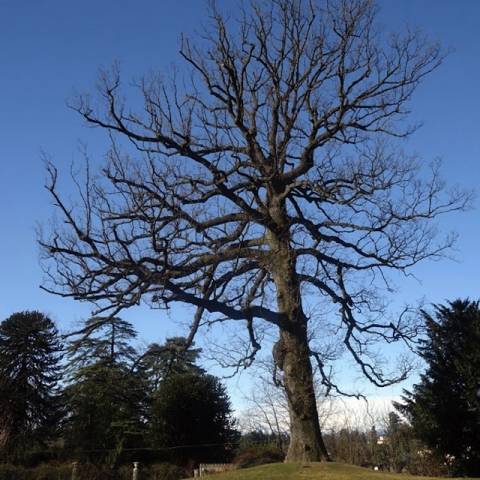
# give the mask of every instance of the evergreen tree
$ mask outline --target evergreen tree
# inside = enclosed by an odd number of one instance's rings
[[[427,369],[411,392],[405,391],[402,403],[396,404],[397,408],[406,415],[411,422],[417,435],[430,447],[451,461],[459,474],[480,475],[480,406],[479,389],[480,353],[480,315],[479,302],[472,302],[468,300],[457,300],[446,305],[435,305],[434,315],[424,312],[428,335],[420,349],[420,354],[427,363]]]
[[[0,324],[0,448],[4,458],[12,460],[21,460],[29,447],[47,440],[53,432],[58,418],[58,393],[57,388],[60,375],[59,356],[61,345],[57,330],[51,319],[36,310],[14,313]]]
[[[68,414],[65,423],[65,431],[67,446],[77,451],[83,458],[93,461],[106,461],[114,465],[118,463],[124,449],[133,447],[137,448],[142,446],[142,440],[145,427],[145,402],[146,390],[141,378],[124,365],[107,363],[101,360],[96,363],[82,368],[76,373],[74,382],[68,386],[65,392],[67,410]]]
[[[152,391],[157,390],[161,381],[172,375],[188,373],[202,373],[203,369],[196,364],[201,352],[201,349],[188,346],[186,337],[172,337],[166,339],[164,344],[153,343],[149,345],[146,351],[137,361],[137,368],[148,381]]]
[[[94,317],[87,320],[80,332],[79,337],[70,343],[69,350],[70,363],[78,367],[85,366],[100,361],[119,364],[132,362],[136,358],[137,353],[131,343],[136,337],[137,333],[130,323],[118,317]]]
[[[216,377],[203,373],[190,372],[172,375],[161,382],[160,386],[153,399],[151,419],[151,427],[154,444],[156,448],[173,447],[178,447],[171,450],[173,461],[184,463],[191,460],[200,461],[227,461],[232,452],[239,436],[235,428],[229,397],[223,384]]]
[[[387,455],[389,470],[396,472],[401,472],[405,469],[409,468],[414,462],[418,451],[420,447],[414,437],[411,426],[407,424],[394,412],[390,412],[388,416],[388,424],[386,434],[386,440],[385,451]]]
[[[136,338],[136,333],[131,324],[117,317],[111,318],[92,318],[85,323],[81,336],[73,341],[69,347],[70,361],[73,368],[70,374],[70,383],[65,390],[66,417],[64,427],[68,446],[81,452],[85,459],[106,461],[116,466],[121,458],[124,447],[141,447],[146,418],[146,402],[147,388],[143,378],[132,370],[133,361],[138,354],[131,343]]]
[[[371,429],[368,436],[368,442],[370,453],[370,458],[371,466],[380,468],[384,468],[387,463],[387,459],[385,457],[383,445],[383,436],[379,435],[375,426],[376,425],[372,425]]]

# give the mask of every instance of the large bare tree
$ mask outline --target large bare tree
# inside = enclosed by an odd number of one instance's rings
[[[368,0],[309,1],[295,0],[258,1],[247,4],[233,21],[212,7],[209,26],[194,41],[182,38],[180,54],[187,70],[167,81],[160,75],[151,75],[134,85],[140,95],[128,107],[117,69],[100,76],[98,103],[82,95],[72,105],[89,124],[104,129],[112,141],[106,165],[82,184],[78,202],[72,205],[59,193],[56,168],[50,165],[48,189],[63,220],[40,238],[47,278],[43,288],[56,294],[98,304],[96,314],[118,315],[121,310],[144,301],[157,309],[178,301],[194,306],[189,342],[203,325],[227,321],[243,325],[250,343],[238,365],[249,366],[261,346],[256,327],[266,323],[277,329],[278,339],[273,350],[278,379],[287,391],[292,435],[286,461],[311,461],[328,458],[320,431],[312,378],[312,359],[326,389],[340,390],[327,366],[329,354],[309,344],[312,337],[340,336],[345,351],[369,380],[379,387],[404,379],[408,366],[391,375],[375,357],[372,342],[414,341],[418,331],[405,314],[393,320],[386,313],[380,292],[388,287],[388,270],[405,272],[421,260],[442,256],[455,238],[436,239],[432,218],[467,206],[468,194],[445,191],[435,165],[428,174],[425,164],[401,152],[400,141],[416,129],[404,123],[412,94],[423,78],[440,64],[443,55],[437,45],[428,43],[419,33],[386,36],[375,26],[376,7]],[[304,304],[315,296],[333,302],[339,308],[328,319],[330,327],[314,332]]]

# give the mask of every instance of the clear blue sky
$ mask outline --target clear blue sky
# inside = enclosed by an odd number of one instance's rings
[[[50,314],[64,330],[88,315],[88,306],[54,297],[39,290],[41,276],[34,230],[36,222],[46,222],[52,211],[49,198],[43,188],[44,170],[39,154],[43,148],[66,173],[72,159],[79,158],[77,147],[79,139],[86,141],[90,152],[100,159],[105,149],[100,132],[86,128],[79,117],[66,107],[66,100],[74,90],[91,91],[99,65],[107,66],[119,59],[125,77],[137,76],[152,69],[168,69],[172,62],[178,62],[178,40],[181,32],[192,33],[206,15],[205,2],[198,0],[100,0],[67,1],[63,0],[0,0],[0,270],[0,320],[18,310],[37,309]],[[444,162],[443,173],[449,183],[477,188],[480,178],[480,96],[479,92],[480,2],[476,0],[385,0],[380,2],[382,22],[386,29],[401,30],[407,23],[419,26],[453,52],[442,67],[427,79],[412,102],[415,118],[424,121],[424,127],[409,140],[407,148],[421,154],[427,161],[440,156]],[[414,271],[423,283],[410,281],[403,284],[397,300],[411,300],[424,295],[429,302],[439,302],[457,297],[480,298],[478,275],[480,271],[479,241],[480,229],[480,212],[474,211],[446,218],[440,225],[443,230],[456,230],[460,235],[454,262],[427,263]],[[138,310],[124,314],[125,319],[133,321],[145,340],[160,340],[178,330],[174,322],[164,320],[162,313]],[[221,0],[221,4],[235,5],[233,0]],[[183,311],[177,310],[173,314],[180,320]]]

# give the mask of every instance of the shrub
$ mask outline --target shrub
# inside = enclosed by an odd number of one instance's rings
[[[6,464],[0,464],[0,479],[3,480],[70,480],[71,476],[71,465],[67,464],[61,465],[52,465],[44,464],[32,469]]]
[[[5,464],[0,464],[0,480],[71,480],[72,468],[72,463],[65,463],[63,464],[42,464],[34,468],[27,468],[20,466]],[[77,474],[77,480],[131,480],[132,476],[132,465],[123,465],[115,473],[110,466],[101,465],[87,464],[79,464]],[[142,468],[140,478],[143,480],[178,480],[186,476],[185,470],[175,465],[165,463],[161,463]]]
[[[149,480],[178,480],[185,477],[185,470],[175,465],[167,463],[161,463],[150,466],[147,470],[146,478]]]
[[[71,464],[53,465],[46,464],[42,464],[34,469],[27,469],[27,480],[70,480],[71,476],[72,468]]]
[[[270,445],[257,445],[240,449],[237,453],[234,462],[239,468],[246,468],[262,464],[282,462],[285,456],[283,452],[277,447]]]
[[[22,468],[7,464],[0,464],[0,479],[5,480],[24,480],[24,469]]]
[[[107,467],[103,466],[98,466],[93,464],[87,463],[79,463],[77,476],[78,480],[112,480],[113,476],[111,469]]]
[[[417,452],[416,455],[412,456],[411,460],[405,469],[411,474],[414,475],[429,476],[442,477],[450,476],[452,473],[450,466],[436,453],[426,449],[422,449]]]

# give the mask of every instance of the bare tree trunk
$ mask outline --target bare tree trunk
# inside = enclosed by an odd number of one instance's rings
[[[274,351],[276,358],[279,362],[279,366],[283,371],[283,379],[289,405],[290,425],[290,442],[285,462],[305,462],[329,460],[329,458],[321,433],[314,390],[312,368],[310,360],[306,338],[301,332],[291,332],[283,330],[279,341],[276,345]]]
[[[300,285],[296,271],[296,258],[290,247],[287,234],[282,238],[270,234],[269,242],[275,254],[275,261],[272,267],[273,278],[276,285],[278,310],[282,315],[283,319],[280,329],[280,338],[273,350],[274,362],[283,372],[283,381],[287,396],[290,420],[290,442],[285,462],[306,462],[330,460],[321,433],[316,401],[313,378],[313,374],[308,343],[307,320],[302,308]]]

